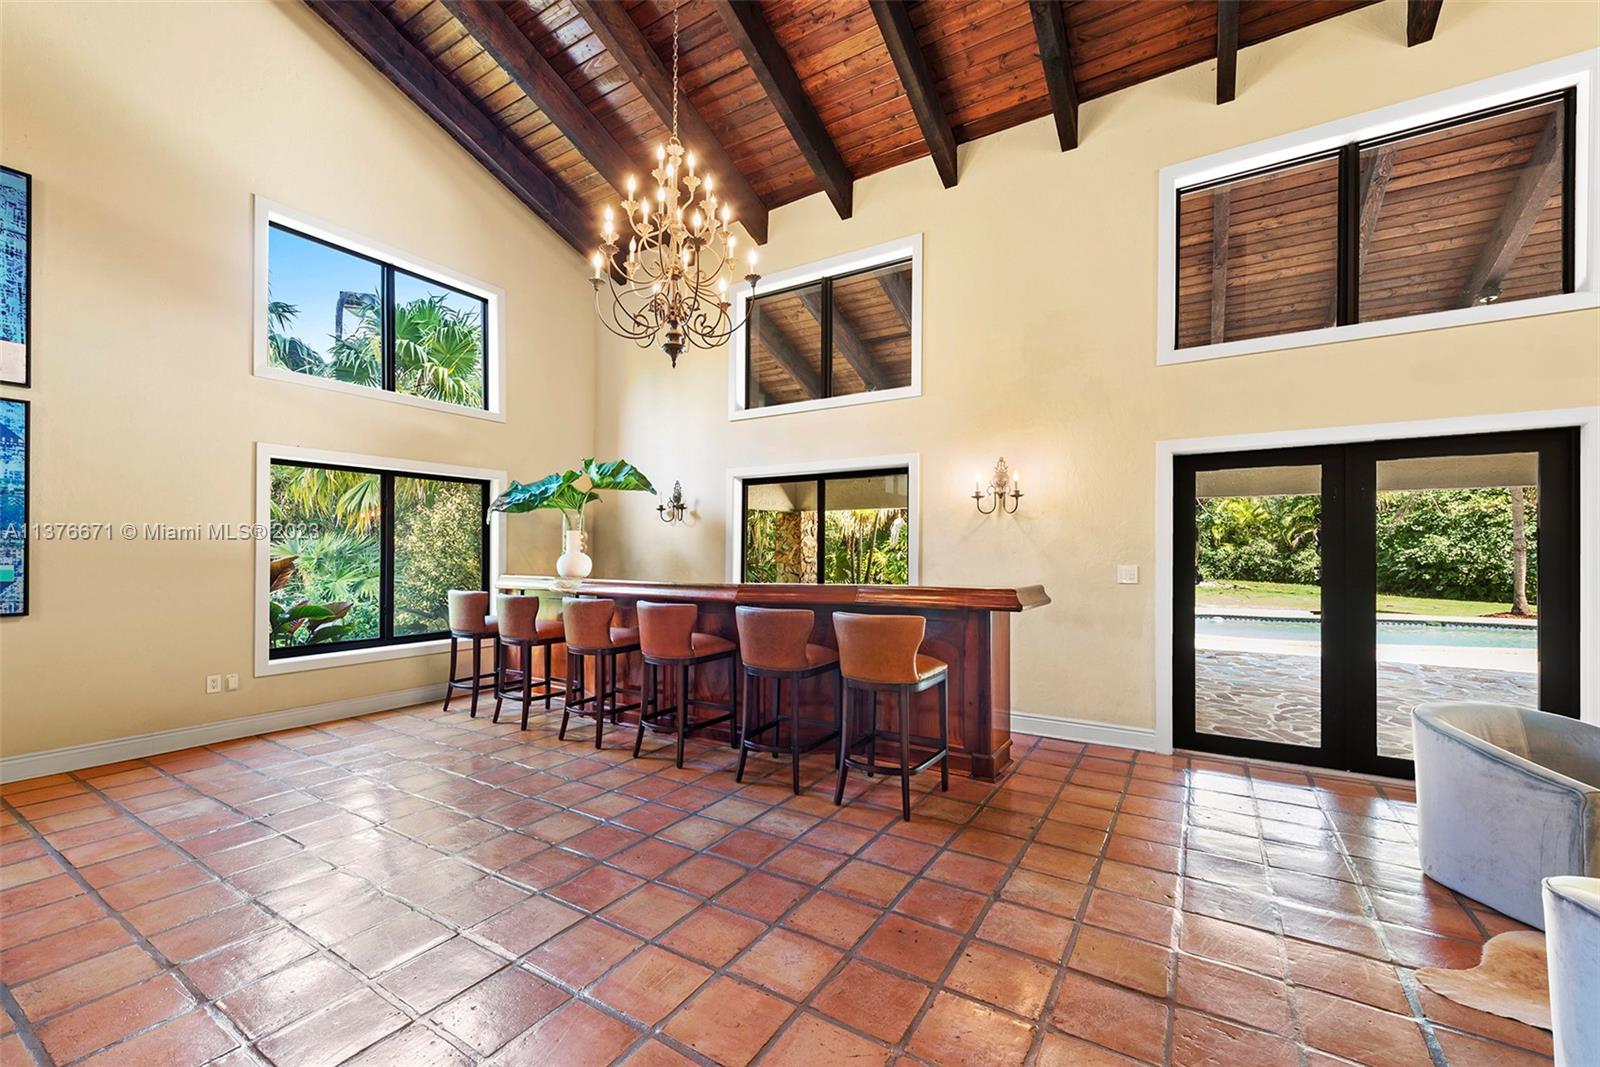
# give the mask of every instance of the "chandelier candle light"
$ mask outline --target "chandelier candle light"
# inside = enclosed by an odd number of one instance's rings
[[[602,324],[614,334],[634,341],[642,348],[657,343],[675,365],[686,345],[709,349],[723,345],[736,328],[729,315],[728,278],[735,273],[736,245],[732,207],[717,196],[712,175],[697,173],[695,153],[686,150],[678,137],[678,10],[673,6],[672,125],[668,141],[657,147],[654,194],[642,194],[631,175],[620,210],[631,232],[624,245],[612,207],[605,208],[601,233],[603,242],[592,258],[596,305]],[[753,288],[757,280],[755,251],[749,249],[744,279]]]

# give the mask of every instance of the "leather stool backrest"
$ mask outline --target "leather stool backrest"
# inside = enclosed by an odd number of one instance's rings
[[[497,610],[498,630],[501,638],[511,641],[533,641],[537,639],[536,621],[540,606],[540,597],[533,595],[500,594],[497,599]]]
[[[447,594],[449,628],[453,632],[465,634],[484,633],[487,629],[486,618],[489,613],[489,592],[483,591],[449,590]]]
[[[814,612],[806,609],[783,609],[740,606],[736,608],[736,623],[739,636],[740,656],[745,665],[768,670],[799,670],[807,667],[807,645],[815,620]]]
[[[692,636],[699,610],[694,604],[666,603],[640,601],[636,605],[640,647],[643,654],[652,658],[669,659],[689,658],[693,655]]]
[[[918,679],[916,660],[925,632],[926,619],[916,615],[875,615],[837,612],[832,616],[839,647],[841,673],[846,679],[889,684],[917,683]]]
[[[563,617],[567,645],[581,649],[608,648],[612,645],[610,632],[611,622],[615,609],[615,603],[612,599],[567,597],[563,599]]]

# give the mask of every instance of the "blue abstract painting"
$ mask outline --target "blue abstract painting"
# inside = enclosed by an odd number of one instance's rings
[[[29,385],[29,344],[31,256],[31,178],[27,174],[0,166],[0,383]]]
[[[28,465],[29,404],[24,401],[0,399],[0,616],[27,614]]]

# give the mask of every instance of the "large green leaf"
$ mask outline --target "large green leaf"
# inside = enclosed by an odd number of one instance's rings
[[[582,494],[573,484],[581,475],[578,471],[569,470],[564,472],[550,475],[535,482],[525,484],[513,481],[508,489],[491,503],[490,511],[517,513],[547,508],[565,508],[571,506],[581,506],[581,499],[572,505],[565,502],[574,494]]]
[[[587,457],[583,462],[583,473],[589,477],[593,490],[641,491],[656,493],[648,477],[626,460],[600,461]]]

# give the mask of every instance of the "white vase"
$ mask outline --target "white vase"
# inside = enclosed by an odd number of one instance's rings
[[[564,535],[564,550],[556,562],[557,573],[561,578],[580,579],[586,578],[592,570],[593,560],[583,551],[585,534],[581,531],[566,531]]]

